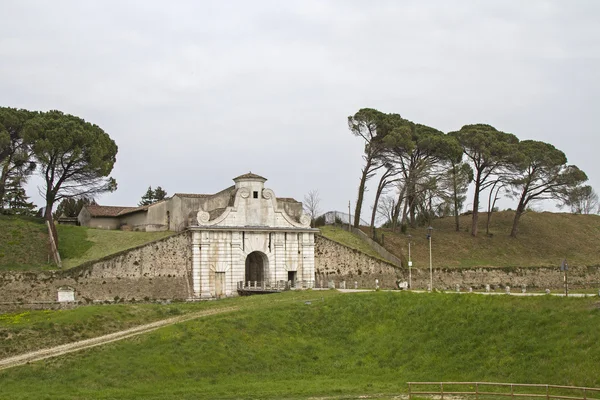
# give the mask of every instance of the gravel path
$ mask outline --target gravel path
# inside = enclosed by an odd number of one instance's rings
[[[93,338],[49,348],[34,351],[0,360],[0,370],[5,369],[48,358],[54,357],[73,352],[98,346],[132,337],[138,335],[150,332],[159,328],[194,319],[227,312],[236,311],[238,307],[229,307],[220,309],[203,311],[170,318],[139,326],[125,330]]]

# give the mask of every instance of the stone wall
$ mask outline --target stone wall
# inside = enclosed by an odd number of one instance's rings
[[[376,278],[379,282],[379,287],[383,289],[394,289],[398,280],[407,280],[407,271],[396,267],[390,263],[367,255],[357,250],[348,247],[319,235],[315,235],[315,287],[327,287],[330,281],[335,282],[335,287],[339,288],[341,283],[345,282],[346,288],[353,288],[356,281],[359,288],[374,288]]]
[[[486,285],[490,285],[492,289],[504,288],[508,286],[519,291],[524,284],[529,289],[541,290],[550,289],[554,291],[564,289],[564,275],[557,266],[553,267],[539,267],[465,268],[461,269],[433,268],[433,287],[437,289],[455,290],[457,283],[463,291],[471,287],[475,289],[484,289]],[[600,266],[569,266],[568,277],[569,288],[598,288],[600,284]],[[412,284],[414,289],[427,289],[430,278],[429,269],[412,268]]]
[[[0,272],[0,303],[17,302],[29,303],[57,301],[57,293],[59,288],[67,286],[75,289],[75,302],[134,300],[165,299],[186,299],[191,297],[191,249],[189,232],[185,232],[156,241],[63,271],[9,272]]]

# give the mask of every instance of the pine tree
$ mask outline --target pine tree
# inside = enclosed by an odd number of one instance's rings
[[[22,179],[17,177],[18,178],[11,179],[6,182],[4,199],[2,204],[4,213],[13,215],[34,216],[37,208],[33,203],[28,201],[29,198],[22,186]]]
[[[154,202],[164,200],[167,196],[167,192],[164,190],[159,186],[154,190]]]
[[[142,196],[141,201],[137,204],[140,206],[144,206],[152,204],[154,201],[154,191],[150,185],[147,190],[146,193]]]
[[[140,206],[144,206],[152,204],[158,201],[164,200],[167,196],[167,192],[159,186],[154,190],[149,186],[147,191],[142,197],[140,202],[137,204]]]

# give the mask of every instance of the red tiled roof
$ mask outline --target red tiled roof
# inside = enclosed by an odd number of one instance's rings
[[[133,207],[111,206],[88,205],[84,207],[88,210],[88,211],[92,217],[114,217],[118,216],[122,212],[126,212],[134,210],[140,207]]]

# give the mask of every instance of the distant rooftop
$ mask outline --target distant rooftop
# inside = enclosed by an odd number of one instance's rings
[[[239,180],[260,180],[264,182],[268,180],[267,179],[263,177],[256,174],[254,174],[251,172],[244,174],[237,177],[233,179],[233,180],[237,182]]]

